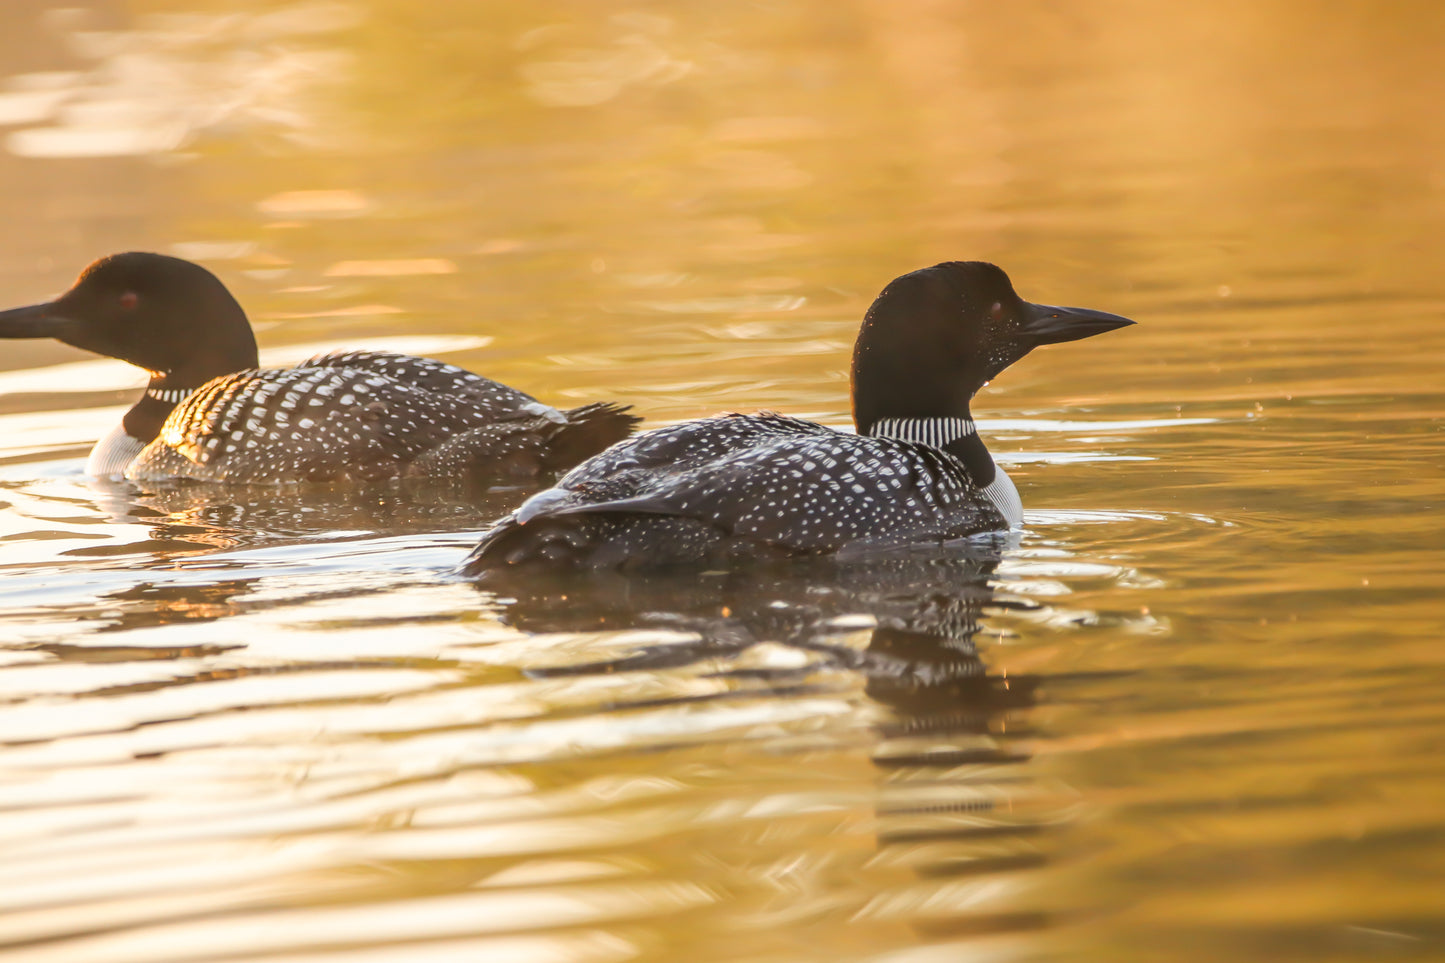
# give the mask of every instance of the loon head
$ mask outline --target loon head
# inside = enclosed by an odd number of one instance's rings
[[[0,338],[50,337],[79,348],[129,362],[152,373],[152,386],[190,390],[218,376],[257,366],[255,339],[244,311],[219,279],[207,269],[182,259],[152,253],[130,252],[101,257],[83,270],[71,288],[52,301],[0,312]]]
[[[975,392],[1038,345],[1076,340],[1135,323],[1121,316],[1088,309],[1033,304],[1019,298],[1006,274],[992,263],[954,261],[907,273],[887,285],[866,313],[855,345],[851,373],[854,421],[859,432],[867,435],[879,419],[970,418],[969,406]]]

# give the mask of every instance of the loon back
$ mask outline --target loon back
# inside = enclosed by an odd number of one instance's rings
[[[766,413],[755,415],[732,414],[656,430],[619,444],[567,474],[556,487],[535,496],[485,536],[464,568],[472,576],[494,566],[544,561],[553,567],[602,568],[733,562],[738,559],[878,551],[927,540],[942,541],[1008,526],[1008,520],[968,475],[961,463],[937,448],[889,438],[860,437],[802,420]]]
[[[628,439],[577,467],[550,489],[535,495],[485,534],[463,567],[465,575],[484,576],[520,568],[579,569],[711,564],[804,555],[872,553],[1015,527],[1023,521],[1017,491],[979,439],[970,411],[971,398],[982,385],[1037,345],[1077,339],[1133,323],[1125,318],[1092,310],[1031,304],[1019,298],[1002,270],[981,262],[950,262],[897,278],[869,308],[855,346],[852,380],[856,435],[773,414],[727,416],[690,422]]]
[[[506,481],[553,476],[629,435],[639,420],[620,407],[601,403],[561,412],[522,392],[442,362],[386,352],[348,351],[319,356],[291,369],[258,370],[255,341],[243,310],[216,276],[191,262],[155,254],[131,253],[105,257],[85,269],[71,289],[52,302],[0,312],[0,337],[47,337],[136,364],[151,373],[149,386],[118,427],[92,449],[86,473],[150,482],[171,479],[241,483],[376,481],[400,476],[454,481]]]
[[[374,482],[395,477],[503,481],[555,474],[626,436],[637,420],[614,406],[597,404],[561,413],[514,389],[439,361],[383,352],[347,352],[317,357],[291,369],[245,371],[211,380],[175,407],[154,439],[129,461],[124,473],[130,480],[155,482],[170,479],[233,483],[304,482]],[[91,459],[106,464],[116,461],[98,445]]]

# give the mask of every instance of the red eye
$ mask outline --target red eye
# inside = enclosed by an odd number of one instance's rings
[[[991,307],[989,313],[992,320],[997,321],[1003,320],[1005,313],[1003,305],[999,302],[995,302]]]
[[[135,308],[138,302],[138,295],[134,292],[125,292],[119,296],[119,303],[122,309],[129,311]]]

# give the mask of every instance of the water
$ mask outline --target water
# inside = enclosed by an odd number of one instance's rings
[[[0,291],[7,306],[49,296],[99,253],[147,247],[203,259],[250,310],[268,360],[292,360],[322,344],[396,345],[474,368],[559,404],[626,399],[652,422],[762,406],[846,424],[846,354],[866,303],[893,275],[950,257],[1001,263],[1027,299],[1093,306],[1138,318],[1138,327],[1034,353],[979,397],[983,433],[1019,483],[1029,520],[1020,538],[945,558],[480,590],[451,575],[482,527],[525,493],[470,500],[407,492],[180,492],[87,482],[82,457],[134,396],[137,373],[54,344],[7,342],[0,377],[0,860],[0,940],[6,961],[860,960],[1424,960],[1445,956],[1442,760],[1445,301],[1435,241],[1445,232],[1445,129],[1438,123],[1445,17],[1434,4],[963,4],[787,1],[767,4],[191,3],[14,4],[1,9]]]

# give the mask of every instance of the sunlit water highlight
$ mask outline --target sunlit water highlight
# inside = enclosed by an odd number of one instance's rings
[[[624,399],[656,425],[724,409],[771,408],[844,425],[847,351],[867,301],[894,274],[953,256],[996,259],[1030,299],[1091,305],[1140,319],[1137,328],[1035,353],[978,397],[981,430],[1023,492],[1027,530],[938,557],[510,587],[484,593],[453,574],[478,532],[528,493],[155,489],[84,479],[84,450],[117,419],[141,382],[135,370],[49,344],[5,342],[0,398],[0,940],[6,961],[441,961],[1130,959],[1438,959],[1445,950],[1445,817],[1441,811],[1445,502],[1445,294],[1430,240],[1445,233],[1439,13],[1434,7],[1117,3],[1069,11],[1028,4],[469,5],[280,3],[245,12],[200,0],[139,9],[23,4],[1,9],[0,185],[3,304],[46,298],[92,256],[123,248],[165,249],[212,265],[251,311],[268,364],[351,344],[439,354],[557,403]]]

